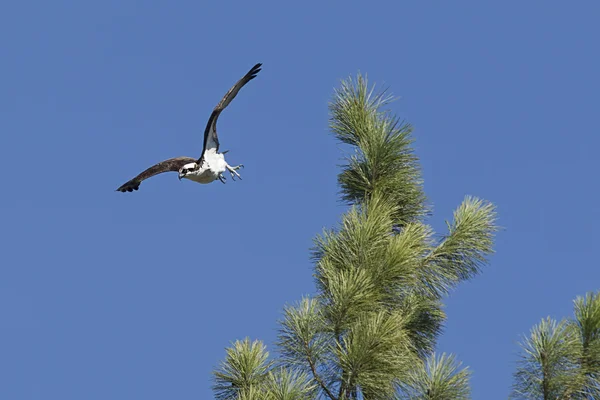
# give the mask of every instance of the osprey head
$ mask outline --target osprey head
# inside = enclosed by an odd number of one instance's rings
[[[198,167],[197,163],[194,162],[186,164],[179,169],[179,180],[180,180],[188,175],[189,173],[198,169]]]

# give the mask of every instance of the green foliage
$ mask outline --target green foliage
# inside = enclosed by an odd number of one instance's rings
[[[339,363],[338,367],[342,373],[342,395],[349,391],[353,396],[360,391],[366,399],[387,399],[393,397],[396,379],[409,371],[412,366],[419,360],[412,347],[406,331],[403,327],[405,321],[401,313],[392,313],[381,311],[376,313],[366,313],[356,320],[348,334],[344,336],[338,346],[337,357]]]
[[[264,398],[268,400],[306,400],[315,398],[317,386],[310,378],[308,374],[302,373],[292,372],[284,368],[278,368],[270,372],[264,387]]]
[[[440,299],[460,282],[471,278],[480,272],[492,250],[496,214],[493,204],[468,196],[455,212],[447,234],[437,240],[432,228],[423,222],[427,212],[418,161],[411,147],[411,127],[401,122],[384,108],[393,98],[368,87],[366,79],[359,76],[356,81],[350,79],[342,83],[330,106],[332,131],[339,140],[352,147],[352,152],[339,176],[342,199],[351,204],[337,229],[326,230],[316,238],[312,254],[315,265],[316,296],[285,308],[280,325],[277,343],[279,357],[270,364],[262,343],[236,342],[216,376],[215,393],[219,399],[247,398],[286,399],[323,398],[336,399],[390,399],[401,398],[454,399],[469,398],[468,371],[459,369],[452,356],[431,357],[445,318]]]
[[[439,300],[420,295],[415,292],[413,292],[403,297],[398,309],[404,316],[405,320],[405,327],[409,339],[421,359],[425,359],[430,354],[434,351],[436,339],[441,332],[443,323],[446,317],[442,309],[442,305]]]
[[[568,393],[567,386],[576,379],[576,372],[574,368],[576,361],[576,341],[565,320],[558,323],[550,318],[546,318],[532,328],[530,336],[524,338],[521,344],[522,352],[515,378],[513,397],[529,399],[560,399],[567,398]]]
[[[214,381],[213,390],[217,399],[256,400],[307,400],[315,397],[317,387],[305,373],[292,371],[283,367],[275,368],[273,362],[268,361],[268,353],[262,342],[258,341],[251,342],[248,338],[242,341],[236,341],[231,348],[227,349],[227,356],[220,369],[214,372]]]
[[[574,302],[574,318],[557,322],[548,317],[532,328],[530,336],[524,338],[521,344],[521,355],[515,375],[512,398],[519,399],[591,399],[600,398],[600,295],[596,293],[589,293],[584,297],[578,297]]]
[[[347,163],[338,178],[342,191],[342,198],[350,204],[362,203],[376,191],[381,191],[398,207],[395,217],[397,223],[402,225],[416,220],[427,212],[418,161],[411,146],[413,140],[410,135],[413,127],[404,123],[384,109],[394,98],[384,91],[375,94],[374,87],[369,88],[367,80],[359,74],[355,82],[350,78],[342,83],[341,88],[335,92],[334,99],[330,105],[330,128],[339,140],[354,147],[355,152],[346,158]]]
[[[470,388],[469,384],[470,372],[467,368],[459,370],[461,363],[456,361],[454,355],[446,355],[445,353],[438,357],[433,353],[424,363],[420,364],[418,368],[413,369],[403,380],[401,385],[403,392],[399,397],[400,399],[423,400],[463,400],[470,399]]]
[[[426,287],[436,295],[445,294],[459,282],[470,279],[481,271],[481,267],[487,262],[487,256],[493,252],[493,237],[497,228],[495,224],[496,215],[494,205],[472,197],[467,197],[454,213],[453,221],[447,224],[449,232],[436,247],[432,249],[425,259],[421,277]]]
[[[584,297],[577,297],[574,302],[574,319],[570,322],[578,343],[581,356],[579,365],[583,389],[581,391],[589,398],[600,398],[600,293],[589,293]]]
[[[219,370],[214,372],[214,381],[213,390],[217,399],[222,400],[249,398],[256,398],[250,395],[252,395],[258,392],[266,380],[270,369],[273,364],[267,360],[269,355],[263,343],[259,341],[252,342],[247,338],[242,341],[236,341],[232,347],[227,349],[227,355]]]
[[[311,369],[310,363],[318,363],[322,362],[321,356],[326,352],[329,345],[331,335],[327,335],[325,322],[318,303],[312,299],[305,298],[295,307],[286,307],[284,311],[284,318],[280,323],[280,327],[277,344],[280,350],[280,363],[287,365],[291,365],[307,370]]]

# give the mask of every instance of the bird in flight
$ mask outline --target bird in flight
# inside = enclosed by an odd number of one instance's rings
[[[208,184],[218,179],[225,184],[224,172],[229,171],[233,180],[237,177],[242,179],[237,170],[243,167],[243,165],[231,166],[225,161],[224,155],[227,151],[219,153],[219,143],[216,126],[218,118],[221,113],[235,97],[242,87],[257,76],[261,69],[262,64],[258,63],[253,67],[228,91],[212,112],[205,128],[203,149],[201,155],[198,159],[183,156],[169,159],[158,163],[150,167],[118,188],[116,191],[127,192],[137,191],[142,181],[161,173],[170,171],[178,172],[180,180],[184,178],[203,184]]]

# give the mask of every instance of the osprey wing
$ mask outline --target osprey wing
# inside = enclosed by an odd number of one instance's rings
[[[260,72],[262,64],[258,63],[228,91],[214,109],[207,123],[204,134],[204,142],[201,156],[197,162],[200,163],[203,158],[206,151],[212,149],[216,152],[219,148],[219,144],[216,126],[219,115],[229,104],[235,97],[241,88],[257,76],[258,72]]]
[[[163,161],[152,166],[118,188],[116,191],[127,192],[137,191],[142,181],[156,175],[161,173],[173,171],[177,172],[180,168],[189,163],[195,162],[196,160],[190,157],[176,157]]]

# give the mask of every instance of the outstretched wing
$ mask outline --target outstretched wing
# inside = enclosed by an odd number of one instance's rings
[[[176,157],[163,161],[152,166],[118,188],[116,191],[126,192],[131,192],[134,190],[138,190],[142,181],[158,174],[171,171],[178,171],[184,164],[195,162],[196,160],[190,157]]]
[[[241,88],[251,80],[255,78],[260,71],[262,64],[258,63],[228,91],[222,99],[214,109],[207,123],[204,134],[204,141],[202,153],[197,163],[200,163],[206,151],[212,149],[216,152],[219,148],[219,144],[216,126],[219,115],[229,104],[235,97]]]

